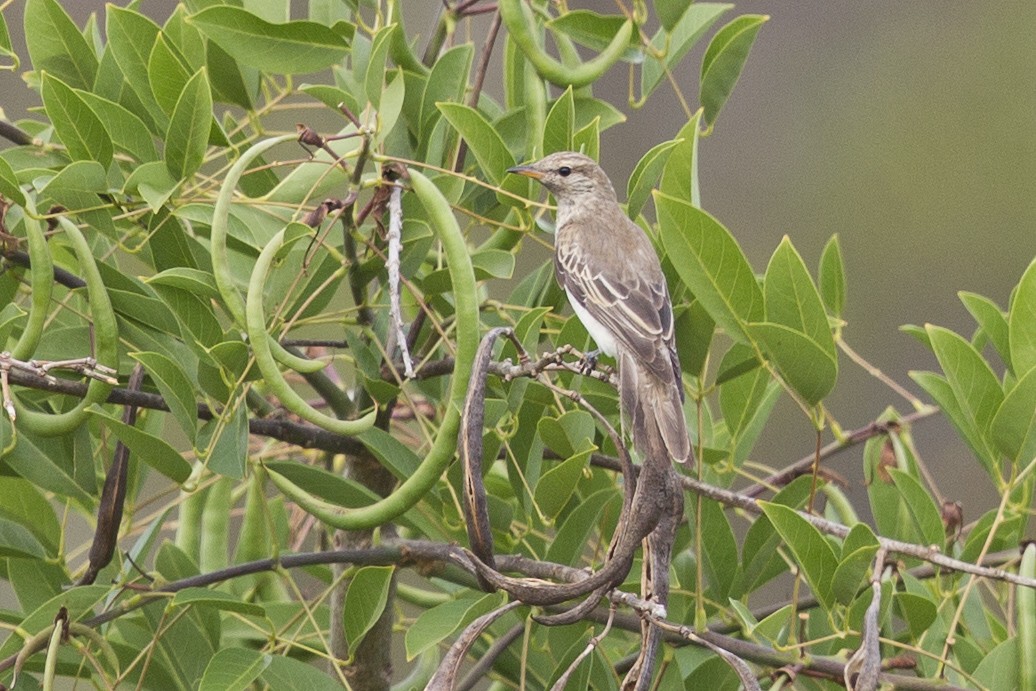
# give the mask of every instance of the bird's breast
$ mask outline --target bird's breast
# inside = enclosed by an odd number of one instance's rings
[[[616,341],[611,331],[589,313],[589,311],[578,302],[566,287],[566,292],[569,302],[577,316],[586,329],[598,348],[609,356],[615,357],[617,353],[617,346]]]

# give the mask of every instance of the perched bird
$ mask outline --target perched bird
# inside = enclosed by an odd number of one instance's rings
[[[620,408],[631,430],[634,447],[644,459],[665,456],[683,464],[693,459],[682,407],[683,397],[680,366],[675,348],[673,311],[667,285],[657,256],[645,232],[628,218],[619,205],[610,179],[592,158],[576,152],[558,152],[532,163],[511,168],[507,171],[536,179],[553,194],[557,202],[555,250],[555,273],[574,310],[601,351],[616,358],[619,372]]]

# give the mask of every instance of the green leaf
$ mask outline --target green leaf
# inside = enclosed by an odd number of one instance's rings
[[[165,112],[172,114],[187,83],[196,70],[189,70],[185,59],[166,39],[163,33],[159,33],[148,58],[148,73],[151,89],[155,99]]]
[[[999,478],[999,473],[996,466],[996,457],[985,435],[978,429],[970,412],[958,400],[952,387],[946,378],[934,373],[911,371],[910,375],[935,401],[938,406],[949,419],[962,437],[993,478]]]
[[[355,481],[338,474],[329,472],[319,467],[306,465],[291,461],[265,463],[265,467],[271,471],[282,475],[302,489],[318,498],[345,508],[352,508],[366,506],[379,499],[377,494]]]
[[[342,686],[336,677],[329,676],[323,671],[308,663],[283,655],[273,655],[268,666],[260,676],[270,689],[276,689],[280,691],[341,691]]]
[[[974,680],[984,688],[1000,690],[1018,689],[1019,669],[1018,637],[1012,637],[1001,642],[986,655],[973,673]]]
[[[996,412],[991,423],[990,430],[993,442],[1003,455],[1017,463],[1026,463],[1036,456],[1036,368],[1032,368],[1010,388]]]
[[[498,607],[502,601],[500,595],[494,593],[476,597],[465,597],[438,605],[422,612],[405,633],[406,660],[411,660],[429,648],[437,644],[474,619]]]
[[[677,139],[660,143],[648,151],[640,160],[635,167],[628,182],[627,193],[627,215],[632,219],[636,219],[650,195],[650,191],[658,180],[674,148],[684,140]]]
[[[837,601],[843,605],[850,605],[859,592],[872,562],[878,546],[874,545],[861,547],[845,556],[839,562],[832,579],[832,593]]]
[[[107,132],[115,148],[143,162],[157,161],[158,155],[152,138],[145,123],[136,115],[121,105],[85,90],[76,90],[75,93],[82,99],[98,118]]]
[[[350,660],[366,635],[382,615],[386,605],[394,567],[390,566],[369,566],[358,569],[350,579],[346,596],[343,618],[343,623]]]
[[[680,19],[692,4],[693,0],[653,0],[653,7],[663,29],[667,32],[672,32]]]
[[[47,71],[72,87],[89,88],[93,86],[98,66],[97,57],[90,45],[57,0],[26,0],[24,14],[26,43],[34,69],[39,72]]]
[[[925,634],[937,617],[937,609],[936,604],[926,597],[917,594],[905,592],[897,592],[894,596],[894,600],[901,614],[908,625],[911,633],[915,637],[919,637]]]
[[[136,458],[146,463],[176,482],[181,483],[187,480],[191,473],[191,465],[167,442],[121,421],[98,406],[94,406],[89,409],[90,413],[102,419],[114,436],[125,444]]]
[[[750,325],[751,332],[759,337],[786,380],[811,405],[818,403],[834,386],[837,376],[837,357],[835,345],[821,299],[800,256],[786,235],[769,262],[764,283],[765,310],[767,323]]]
[[[171,175],[181,181],[191,176],[200,168],[204,158],[208,142],[212,119],[212,98],[205,69],[201,68],[186,84],[171,116],[166,139],[165,161]]]
[[[149,118],[156,134],[162,134],[167,127],[168,118],[155,99],[151,89],[148,71],[149,56],[161,30],[152,20],[136,11],[109,5],[106,14],[106,33],[108,37],[108,47],[127,83],[143,109],[138,115],[146,114]]]
[[[62,535],[62,527],[58,520],[53,507],[41,490],[28,481],[16,476],[0,477],[0,515],[16,522],[29,530],[45,547],[50,554],[56,555]]]
[[[6,159],[0,157],[0,194],[21,206],[24,206],[25,202],[24,194],[20,188],[16,174]]]
[[[1009,338],[1012,365],[1017,376],[1023,376],[1036,366],[1036,260],[1034,260],[1026,270],[1014,293],[1008,318],[1010,331]]]
[[[925,325],[936,356],[957,401],[968,420],[981,437],[985,439],[993,417],[1003,400],[1003,391],[992,369],[968,341],[950,330],[932,325]]]
[[[1013,371],[1010,350],[1010,335],[1008,322],[1005,314],[996,303],[980,295],[961,290],[957,295],[983,332],[987,336],[1005,365]]]
[[[766,502],[759,502],[762,509],[784,541],[792,551],[816,597],[827,609],[833,605],[832,580],[838,562],[830,545],[819,531],[793,509],[783,505]]]
[[[589,463],[590,456],[596,447],[592,447],[575,454],[543,473],[536,485],[533,499],[543,515],[549,519],[555,519],[570,501],[577,485]]]
[[[698,141],[700,132],[701,112],[699,109],[687,122],[678,133],[674,140],[683,140],[672,151],[663,168],[658,188],[662,193],[687,202],[697,208],[701,208],[700,191],[698,180]]]
[[[845,306],[847,287],[842,254],[838,235],[834,234],[826,244],[821,256],[818,275],[821,296],[828,311],[836,317],[841,317]]]
[[[703,58],[700,85],[700,101],[704,110],[704,121],[707,127],[711,127],[730,94],[739,76],[760,28],[768,20],[767,16],[749,14],[736,18],[717,32],[710,43]]]
[[[364,79],[364,90],[366,98],[376,109],[380,110],[383,87],[386,76],[386,62],[395,27],[390,25],[379,30],[374,38],[366,68]]]
[[[101,121],[82,98],[66,84],[59,79],[48,74],[44,74],[42,85],[42,95],[44,106],[57,134],[73,160],[96,161],[106,168],[111,163],[113,154],[113,144]]]
[[[3,466],[12,470],[37,488],[54,493],[61,497],[70,497],[86,507],[93,506],[95,499],[78,485],[71,475],[71,460],[66,455],[53,457],[46,451],[55,452],[54,446],[40,441],[39,445],[25,433],[19,433],[15,447],[3,457]],[[7,416],[0,417],[0,439],[7,443],[12,439],[12,430]]]
[[[270,664],[273,655],[249,648],[232,647],[219,650],[209,661],[200,682],[199,691],[243,691],[250,688],[252,684]]]
[[[701,2],[694,2],[680,17],[676,24],[667,30],[664,26],[658,30],[651,40],[650,48],[647,52],[649,58],[644,61],[641,73],[641,88],[640,97],[642,101],[652,93],[662,81],[665,76],[666,71],[673,72],[677,64],[723,13],[732,8],[732,4]],[[661,53],[665,56],[660,60],[651,56]]]
[[[177,592],[170,603],[170,607],[201,606],[256,617],[266,617],[265,609],[260,605],[242,600],[229,593],[202,587],[188,587]]]
[[[545,417],[540,420],[537,429],[540,436],[547,446],[562,457],[567,457],[585,449],[592,444],[595,434],[595,424],[593,418],[589,413],[579,410],[573,410],[565,413],[558,418]]]
[[[719,401],[724,420],[732,441],[737,445],[735,453],[735,462],[741,462],[747,455],[751,448],[741,448],[741,439],[754,439],[780,394],[779,386],[765,369],[757,367],[753,367],[740,375],[728,379],[719,384]],[[740,362],[756,362],[753,350],[744,344],[734,344],[721,359],[720,371],[733,367]]]
[[[29,530],[15,522],[0,517],[0,557],[17,559],[32,558],[43,559],[46,555],[42,546]]]
[[[598,161],[600,152],[600,119],[595,117],[590,123],[574,132],[572,138],[572,144],[573,150],[583,153],[593,159]]]
[[[8,28],[4,16],[0,12],[0,58],[5,59],[0,64],[0,69],[14,71],[18,69],[20,64],[17,53],[13,49]]]
[[[131,191],[136,190],[147,203],[152,212],[158,213],[179,186],[180,180],[170,173],[169,165],[162,161],[151,161],[135,168],[126,181],[124,190]]]
[[[603,15],[589,10],[575,9],[564,13],[546,23],[546,27],[555,32],[563,33],[579,44],[600,52],[609,46],[612,40],[621,29],[627,20],[623,15]],[[621,59],[633,62],[638,62],[644,57],[635,40],[635,32],[629,46]]]
[[[906,510],[912,523],[922,543],[926,545],[937,545],[941,547],[945,541],[945,533],[939,508],[935,504],[932,495],[912,476],[896,468],[889,468],[888,471],[893,480],[894,484],[902,499],[902,505]]]
[[[572,138],[575,117],[572,87],[570,85],[554,103],[548,113],[544,124],[543,141],[543,155],[561,151],[569,151],[573,149]]]
[[[191,380],[180,366],[167,356],[153,352],[137,352],[128,354],[142,364],[161,393],[166,404],[182,430],[193,441],[196,435],[197,423],[197,405]]]
[[[329,67],[343,60],[350,46],[342,34],[324,25],[308,21],[294,21],[272,24],[241,8],[228,5],[210,6],[189,17],[187,21],[196,27],[238,62],[274,74],[294,74],[315,72]]]
[[[459,103],[463,98],[473,57],[473,48],[471,44],[461,44],[443,53],[436,62],[429,75],[420,102],[419,137],[428,137],[432,132],[439,117],[439,103]]]
[[[615,487],[607,487],[587,496],[570,512],[566,515],[557,532],[547,549],[547,560],[574,566],[581,562],[582,555],[594,531],[598,529],[602,516],[616,515],[621,505],[621,494]]]
[[[668,256],[682,258],[674,265],[682,281],[701,302],[715,322],[725,330],[731,338],[743,342],[750,341],[745,325],[762,319],[764,312],[763,295],[745,256],[731,234],[711,216],[685,201],[655,191],[655,203],[658,210],[662,244]]]
[[[737,544],[732,529],[722,506],[714,501],[698,497],[696,501],[701,501],[701,528],[703,561],[713,597],[722,600],[726,600],[739,577],[740,566]],[[694,522],[694,501],[688,501],[686,507],[689,521]]]
[[[507,169],[515,165],[515,160],[498,132],[479,112],[463,104],[442,102],[435,104],[448,123],[463,137],[488,181],[521,197],[528,196],[528,178],[507,174]],[[501,195],[500,199],[503,203],[511,205],[520,205],[522,201]]]
[[[204,424],[198,433],[197,442],[201,457],[205,459],[210,470],[226,477],[237,479],[243,478],[248,452],[248,417],[246,407],[242,401],[235,400],[232,408],[225,408],[221,414],[222,419],[214,419]]]

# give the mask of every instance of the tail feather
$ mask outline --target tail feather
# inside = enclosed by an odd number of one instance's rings
[[[679,463],[687,463],[694,460],[683,411],[680,382],[672,380],[664,381],[639,363],[631,354],[623,352],[619,356],[620,404],[623,415],[630,427],[634,447],[643,458],[657,458],[663,456]]]

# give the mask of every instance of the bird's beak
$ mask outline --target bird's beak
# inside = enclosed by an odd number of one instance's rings
[[[512,167],[507,169],[507,172],[521,175],[539,180],[543,177],[543,173],[531,166],[524,165]]]

